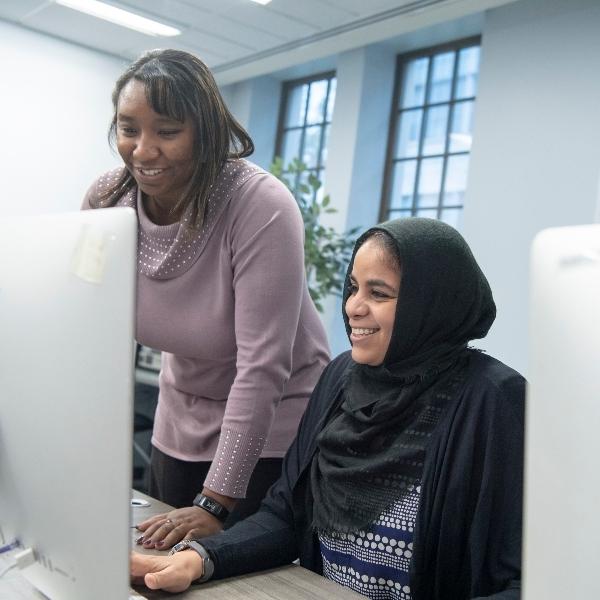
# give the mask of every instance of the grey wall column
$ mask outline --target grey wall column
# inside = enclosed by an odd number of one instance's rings
[[[529,250],[534,235],[542,228],[590,223],[595,219],[599,186],[600,96],[600,4],[595,0],[524,0],[487,13],[482,39],[482,56],[480,88],[476,104],[472,155],[465,209],[463,232],[490,282],[498,309],[497,319],[488,336],[479,345],[521,372],[527,373],[528,327]]]
[[[263,168],[268,169],[272,161],[274,153],[281,91],[281,81],[268,76],[263,76],[223,87],[221,91],[229,108],[239,122],[247,129],[255,144],[255,151],[250,159]]]

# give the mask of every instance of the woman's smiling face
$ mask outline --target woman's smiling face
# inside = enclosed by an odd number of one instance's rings
[[[164,211],[168,211],[179,201],[192,175],[194,163],[194,134],[193,127],[189,120],[181,122],[155,112],[148,103],[143,82],[132,79],[122,90],[118,100],[116,136],[117,148],[125,164],[144,193]]]
[[[375,366],[382,364],[388,349],[392,335],[399,292],[401,275],[399,268],[395,268],[396,258],[388,255],[388,251],[377,240],[370,238],[356,252],[353,264],[350,282],[350,294],[345,305],[345,309],[351,329],[352,357],[355,362]]]

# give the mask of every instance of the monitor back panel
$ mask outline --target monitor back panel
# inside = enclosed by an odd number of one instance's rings
[[[530,323],[530,380],[527,408],[524,565],[524,596],[525,600],[576,598],[584,599],[600,598],[600,552],[598,548],[600,541],[600,225],[547,229],[537,236],[532,249]]]
[[[128,582],[129,508],[131,477],[131,453],[136,232],[136,215],[131,209],[107,209],[58,215],[0,219],[0,540],[17,535],[25,546],[34,547],[38,561],[22,573],[51,599],[127,598]]]

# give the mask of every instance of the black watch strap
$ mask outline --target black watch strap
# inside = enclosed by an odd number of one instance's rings
[[[229,515],[229,511],[221,504],[212,498],[200,493],[195,498],[192,504],[207,511],[222,522],[226,520]]]

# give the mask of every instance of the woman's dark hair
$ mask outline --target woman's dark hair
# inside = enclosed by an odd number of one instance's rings
[[[189,119],[194,128],[194,145],[195,161],[192,175],[183,195],[173,208],[173,212],[179,212],[192,205],[191,227],[199,230],[204,220],[210,191],[227,159],[250,156],[254,150],[253,140],[228,110],[209,69],[200,59],[187,52],[171,49],[147,51],[130,65],[117,81],[112,96],[114,113],[109,130],[109,143],[114,146],[116,135],[118,101],[123,88],[133,79],[144,83],[148,103],[156,113],[181,121]],[[112,205],[135,185],[135,179],[126,169],[121,178],[102,195],[103,206]]]

